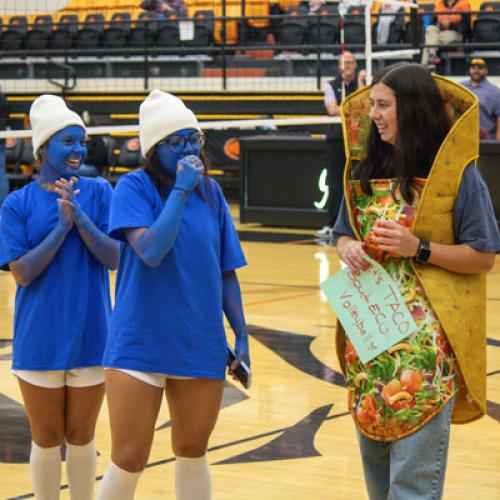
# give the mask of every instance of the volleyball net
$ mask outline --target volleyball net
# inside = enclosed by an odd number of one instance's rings
[[[301,140],[313,138],[322,142],[324,131],[328,125],[340,122],[340,117],[317,117],[217,120],[200,120],[200,126],[206,137],[204,150],[208,173],[218,181],[229,200],[240,200],[241,168],[240,158],[243,139],[274,140],[295,138]],[[92,126],[87,128],[88,135],[98,135],[102,136],[107,152],[104,164],[100,170],[100,174],[114,184],[118,181],[119,177],[135,169],[142,168],[144,161],[141,156],[137,122],[126,125]],[[31,140],[32,133],[30,129],[24,130],[9,130],[0,132],[0,139],[5,139],[6,149],[5,156],[7,173],[11,190],[17,189],[36,178],[38,165],[34,158]],[[326,174],[326,164],[322,164],[323,178]]]
[[[343,49],[357,53],[360,67],[366,66],[370,75],[372,61],[379,61],[380,65],[397,60],[410,60],[418,50],[410,39],[410,2],[396,2],[402,9],[394,14],[398,28],[386,44],[377,46],[378,56],[372,51],[371,32],[380,17],[379,4],[372,4],[371,0],[347,0],[340,2],[325,2],[321,9],[313,13],[299,4],[299,0],[186,0],[186,10],[183,14],[158,17],[157,13],[141,9],[139,0],[0,0],[0,85],[5,93],[47,93],[89,92],[102,93],[146,92],[154,88],[167,89],[172,92],[305,92],[322,91],[325,81],[338,71],[340,57]]]

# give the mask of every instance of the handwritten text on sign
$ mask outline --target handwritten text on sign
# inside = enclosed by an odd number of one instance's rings
[[[344,329],[360,358],[364,364],[414,332],[417,328],[411,314],[398,290],[398,286],[378,263],[370,259],[371,267],[367,271],[360,273],[345,268],[319,285],[327,297]]]

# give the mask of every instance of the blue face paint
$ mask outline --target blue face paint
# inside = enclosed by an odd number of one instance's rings
[[[202,134],[195,129],[183,129],[172,134],[166,139],[158,144],[157,152],[161,168],[169,175],[175,178],[177,170],[177,163],[183,158],[190,155],[194,155],[200,157],[203,141],[197,141]]]
[[[56,133],[49,139],[45,152],[45,158],[43,163],[41,176],[45,182],[52,182],[58,178],[63,177],[68,179],[72,176],[77,174],[79,168],[84,161],[87,155],[87,149],[85,139],[85,132],[80,126],[74,125],[65,128]]]

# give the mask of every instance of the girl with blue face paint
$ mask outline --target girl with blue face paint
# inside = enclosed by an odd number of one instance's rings
[[[108,269],[117,269],[120,245],[106,235],[112,189],[103,179],[78,178],[78,169],[86,157],[85,127],[77,114],[69,110],[61,98],[45,94],[33,102],[30,112],[34,152],[41,165],[39,179],[10,194],[3,205],[0,222],[0,264],[8,263],[17,285],[13,347],[13,372],[18,378],[32,433],[30,469],[36,499],[49,500],[59,498],[61,475],[61,443],[66,442],[66,466],[72,500],[90,500],[93,496],[96,462],[96,452],[93,440],[96,421],[104,394],[104,375],[101,363],[111,310]]]
[[[85,130],[76,125],[71,125],[59,131],[52,136],[45,147],[45,155],[42,147],[38,150],[42,157],[42,167],[40,184],[53,183],[61,177],[68,180],[77,173],[87,154],[87,150],[85,140]]]
[[[223,320],[224,313],[236,337],[236,359],[229,369],[230,374],[243,361],[249,364],[248,338],[236,269],[246,264],[227,204],[218,185],[205,175],[201,155],[203,136],[196,118],[178,98],[155,89],[140,106],[140,137],[142,154],[147,160],[145,169],[121,177],[113,196],[110,219],[110,235],[122,241],[120,268],[117,280],[116,300],[103,362],[106,369],[106,389],[112,435],[111,461],[99,489],[97,500],[133,500],[138,479],[147,462],[163,393],[169,405],[172,428],[172,447],[176,457],[175,474],[175,490],[178,500],[207,500],[212,497],[206,451],[209,438],[218,417],[228,356]]]

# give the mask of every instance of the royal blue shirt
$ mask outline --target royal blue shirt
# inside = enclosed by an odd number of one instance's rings
[[[466,244],[478,251],[495,253],[500,251],[500,236],[491,200],[488,189],[478,170],[473,165],[469,165],[464,171],[455,203],[453,212],[454,224],[455,244]],[[333,230],[334,244],[342,236],[356,237],[351,226],[344,197],[342,201],[340,212]]]
[[[26,287],[17,286],[15,304],[13,348],[13,369],[28,370],[62,370],[101,365],[111,309],[108,269],[98,262],[85,245],[77,230],[74,226],[66,237],[58,252],[45,270]],[[57,224],[58,214],[57,193],[44,190],[38,183],[33,182],[9,194],[2,208],[0,223],[0,265],[16,260],[41,243]],[[82,209],[102,232],[107,232],[112,189],[109,183],[100,178],[94,179],[80,177],[78,184],[79,193],[78,200]]]
[[[123,230],[127,228],[150,227],[159,216],[165,204],[153,182],[146,172],[139,170],[122,177],[118,183],[112,199],[109,234],[123,242],[116,287],[116,297],[103,364],[110,367],[183,376],[224,379],[227,359],[226,340],[223,319],[222,286],[222,273],[244,266],[246,262],[227,205],[218,184],[210,178],[202,178],[197,188],[189,194],[177,237],[171,249],[157,268],[146,265],[127,242]]]

